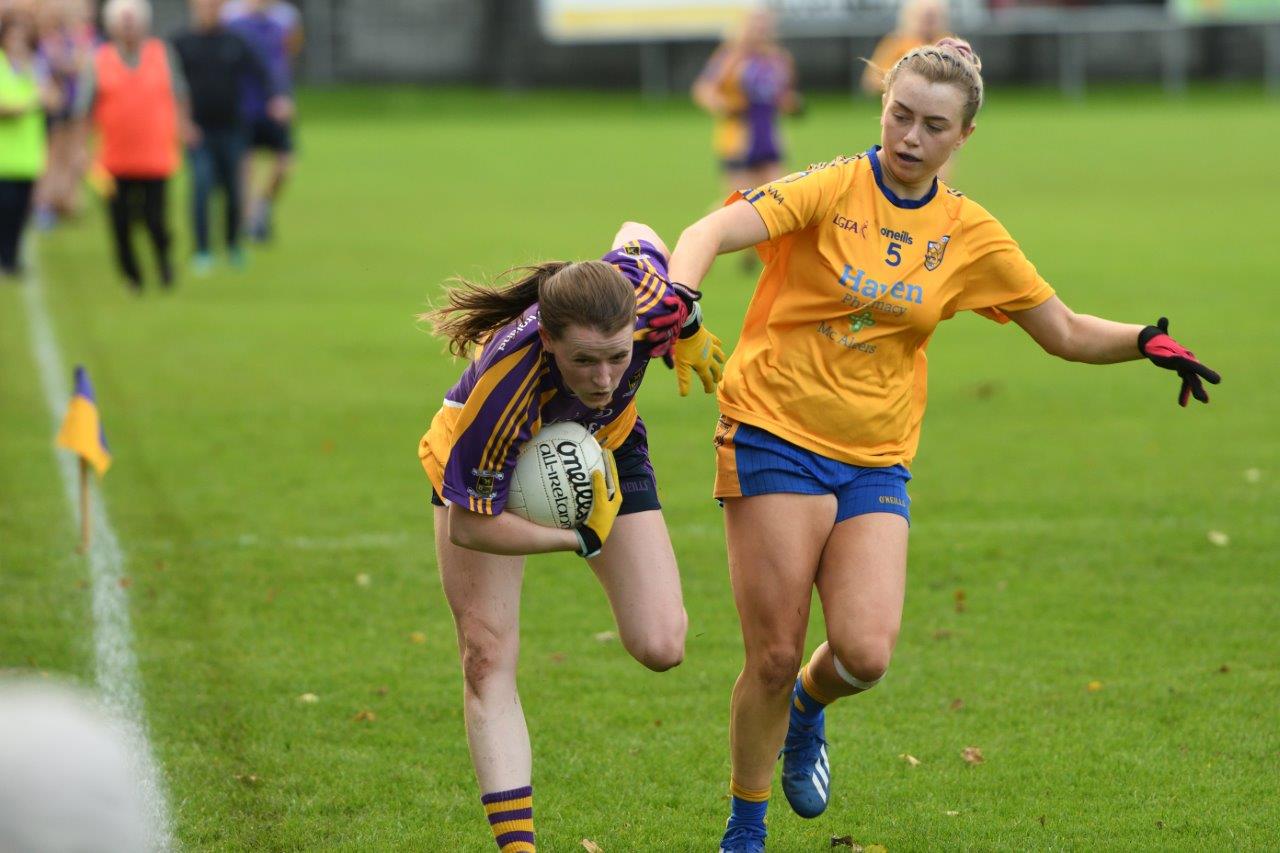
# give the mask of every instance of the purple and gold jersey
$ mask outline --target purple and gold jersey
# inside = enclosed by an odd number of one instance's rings
[[[790,55],[780,51],[744,54],[731,51],[722,51],[713,56],[702,75],[703,79],[715,80],[720,95],[730,111],[717,119],[714,134],[714,147],[719,158],[740,167],[750,167],[781,160],[782,156],[777,131],[778,109],[792,87],[793,70]]]
[[[643,378],[654,346],[644,338],[649,321],[672,311],[661,299],[673,292],[667,280],[667,259],[649,242],[634,241],[603,256],[635,286],[637,300],[633,356],[611,401],[602,409],[592,409],[580,401],[564,383],[551,355],[545,352],[539,334],[539,307],[535,303],[522,316],[494,333],[445,396],[443,404],[420,443],[419,458],[434,489],[445,500],[486,515],[496,515],[503,510],[518,452],[527,440],[545,424],[572,420],[588,428],[605,449],[616,449],[634,429],[643,430],[634,398]]]

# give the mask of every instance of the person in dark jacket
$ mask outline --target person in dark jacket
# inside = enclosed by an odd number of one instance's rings
[[[212,268],[208,206],[213,193],[220,187],[224,197],[227,253],[231,264],[238,267],[245,263],[239,240],[243,195],[240,166],[249,139],[240,108],[245,80],[255,80],[270,96],[266,109],[280,121],[288,120],[293,105],[254,50],[241,36],[224,27],[219,20],[221,0],[191,0],[192,28],[173,37],[172,42],[188,82],[194,121],[199,131],[198,140],[187,150],[193,185],[193,212],[196,252],[193,263],[196,274],[207,274]]]

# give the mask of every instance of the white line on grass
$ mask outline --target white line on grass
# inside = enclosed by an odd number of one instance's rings
[[[128,603],[120,582],[123,576],[124,557],[97,484],[92,482],[92,542],[88,556],[91,584],[97,683],[105,704],[122,722],[142,780],[144,795],[157,851],[174,848],[163,781],[147,739],[136,657],[133,651]],[[71,390],[44,302],[43,285],[33,262],[23,289],[32,345],[55,434],[70,399]],[[79,522],[79,464],[73,454],[55,450],[73,522]],[[26,251],[27,259],[34,260],[34,251]]]

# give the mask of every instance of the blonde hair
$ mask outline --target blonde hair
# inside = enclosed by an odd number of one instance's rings
[[[916,48],[905,55],[886,73],[884,80],[885,93],[890,91],[900,72],[907,71],[917,74],[930,83],[943,83],[953,85],[967,96],[962,111],[962,126],[969,127],[983,102],[984,88],[981,73],[982,63],[967,41],[946,36],[935,44]]]
[[[102,10],[104,26],[108,33],[112,33],[118,29],[121,20],[127,13],[132,12],[137,15],[140,23],[145,30],[150,28],[152,17],[152,11],[150,3],[145,0],[108,0]]]

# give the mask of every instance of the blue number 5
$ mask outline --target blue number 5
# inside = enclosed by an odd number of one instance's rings
[[[887,255],[885,261],[887,265],[895,267],[899,265],[902,259],[900,254],[901,244],[892,241],[887,248]]]

